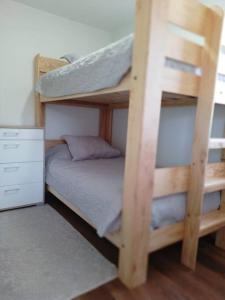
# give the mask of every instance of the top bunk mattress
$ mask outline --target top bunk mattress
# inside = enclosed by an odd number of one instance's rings
[[[66,200],[79,209],[84,216],[93,224],[96,229],[99,236],[104,236],[119,229],[121,224],[121,216],[123,188],[124,158],[122,157],[111,159],[104,159],[79,161],[75,162],[71,159],[70,153],[66,145],[59,145],[54,148],[50,149],[47,154],[46,165],[46,182],[51,187]],[[184,219],[186,202],[186,193],[158,198],[153,201],[152,214],[152,222],[150,225],[154,228],[159,228],[166,225],[175,223]],[[217,209],[220,204],[220,194],[217,192],[206,195],[203,208],[204,213]]]
[[[36,85],[35,90],[45,97],[50,98],[68,96],[78,94],[93,92],[103,89],[112,88],[118,85],[121,80],[131,68],[132,64],[133,34],[130,35],[122,39],[86,56],[82,57],[74,62],[47,73],[40,78]],[[166,58],[165,65],[168,67],[197,75],[201,75],[201,70],[195,66],[183,63],[172,59]]]

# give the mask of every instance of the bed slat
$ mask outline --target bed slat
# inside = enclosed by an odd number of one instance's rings
[[[183,236],[184,226],[184,222],[181,222],[170,225],[154,230],[151,231],[151,238],[149,242],[149,252],[153,252],[160,249],[182,240]]]
[[[200,80],[201,77],[191,74],[193,73],[184,72],[172,69],[168,67],[165,67],[164,70],[163,91],[166,92],[173,93],[195,97],[199,96],[198,95]]]
[[[186,63],[198,66],[201,66],[201,59],[202,47],[198,45],[184,39],[180,37],[176,36],[176,34],[172,33],[168,33],[168,42],[166,52],[166,56]]]
[[[154,198],[166,196],[180,193],[187,192],[188,188],[190,171],[190,166],[180,166],[182,167],[163,168],[159,168],[155,170],[155,177],[154,194]],[[220,178],[225,176],[225,163],[214,163],[207,165],[206,177],[209,183],[214,178]]]
[[[202,36],[204,35],[204,26],[206,15],[208,11],[208,8],[200,3],[200,1],[196,0],[170,0],[168,19],[168,21],[177,25],[187,30],[195,33]]]

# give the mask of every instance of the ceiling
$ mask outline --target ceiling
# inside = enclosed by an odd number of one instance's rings
[[[21,3],[65,18],[87,24],[91,26],[100,28],[108,31],[112,31],[130,23],[131,23],[133,16],[134,16],[135,0],[62,0],[13,0]]]

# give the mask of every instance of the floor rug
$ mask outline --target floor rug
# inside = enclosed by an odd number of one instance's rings
[[[116,267],[106,259],[60,215],[52,208],[47,205],[4,212],[0,212],[0,300],[70,300],[103,284],[116,278],[117,274]]]

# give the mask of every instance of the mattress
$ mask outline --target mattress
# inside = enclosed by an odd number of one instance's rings
[[[123,188],[124,162],[124,158],[122,157],[111,159],[102,159],[73,162],[69,153],[66,145],[59,145],[47,153],[46,162],[46,182],[51,187],[68,201],[79,209],[82,213],[94,226],[101,237],[120,228],[121,222],[122,196]],[[180,194],[154,199],[152,209],[152,224],[148,224],[154,228],[158,228],[181,221],[185,217],[186,193]],[[217,191],[206,195],[204,200],[203,213],[207,213],[211,211],[219,208],[220,202],[220,195]]]
[[[36,85],[36,91],[42,95],[49,98],[54,97],[59,97],[76,94],[92,92],[103,89],[110,88],[117,86],[121,80],[131,67],[132,61],[133,34],[132,34],[112,44],[86,56],[82,57],[73,63],[49,72],[41,77],[41,78]],[[185,72],[189,72],[201,76],[201,70],[195,66],[187,64],[168,58],[165,61],[166,66],[175,69],[181,70]]]

